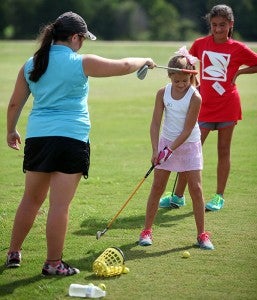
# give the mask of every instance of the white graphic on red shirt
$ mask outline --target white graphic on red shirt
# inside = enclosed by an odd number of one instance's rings
[[[227,69],[230,59],[230,54],[219,53],[210,51],[204,51],[202,55],[202,79],[208,80],[223,81],[225,82],[227,79]]]

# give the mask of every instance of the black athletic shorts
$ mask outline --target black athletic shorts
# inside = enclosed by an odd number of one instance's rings
[[[23,172],[30,171],[44,172],[48,173],[53,172],[60,172],[68,174],[82,173],[85,178],[87,178],[90,164],[90,144],[85,142],[70,138],[57,136],[51,137],[43,137],[27,138],[25,142],[24,155],[23,168]]]

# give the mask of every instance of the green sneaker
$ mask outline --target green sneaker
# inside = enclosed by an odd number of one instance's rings
[[[215,194],[213,198],[205,205],[205,207],[207,211],[217,211],[221,209],[222,208],[223,208],[225,200],[224,199],[220,194]]]
[[[168,192],[165,196],[160,199],[159,206],[161,208],[171,208],[169,209],[176,208],[180,208],[181,206],[185,206],[185,198],[184,196],[180,197],[176,196],[178,195],[173,195],[173,196],[169,193]]]

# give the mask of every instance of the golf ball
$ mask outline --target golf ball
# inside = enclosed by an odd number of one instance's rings
[[[101,283],[97,286],[103,290],[106,290],[106,285],[103,283]]]
[[[190,256],[190,255],[189,251],[184,251],[182,255],[183,258],[189,258]]]
[[[125,274],[129,273],[129,271],[130,271],[128,267],[124,267],[123,272]]]

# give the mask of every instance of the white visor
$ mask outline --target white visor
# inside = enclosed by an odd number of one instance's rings
[[[93,35],[90,31],[86,31],[88,32],[84,33],[85,38],[92,40],[96,40],[97,39],[95,35]]]

